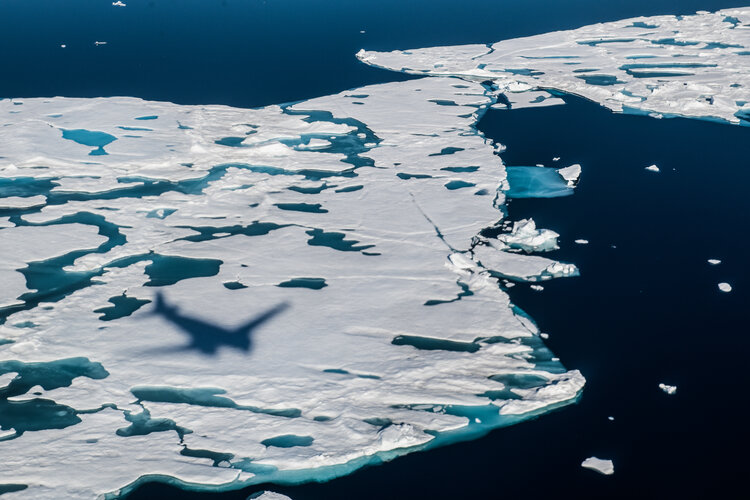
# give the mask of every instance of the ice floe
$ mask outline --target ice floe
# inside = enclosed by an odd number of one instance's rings
[[[660,383],[658,386],[662,391],[669,395],[673,395],[676,394],[677,388],[677,386],[669,385],[664,383]]]
[[[539,256],[508,252],[504,242],[478,236],[483,229],[498,226],[504,217],[506,173],[494,143],[475,131],[476,122],[495,97],[481,84],[436,78],[372,86],[297,103],[249,110],[218,106],[184,106],[125,98],[73,99],[25,99],[23,107],[1,100],[0,196],[5,198],[0,235],[2,295],[0,299],[0,373],[15,373],[0,396],[34,409],[34,425],[2,413],[0,483],[24,483],[33,498],[88,498],[125,493],[144,476],[222,490],[255,483],[321,480],[412,451],[468,439],[575,401],[585,382],[579,371],[568,371],[544,345],[536,327],[509,299],[497,279],[506,275],[518,281],[537,281],[576,274],[575,266]],[[32,387],[46,403],[37,407]],[[564,189],[565,180],[550,168]]]
[[[720,291],[727,293],[732,291],[732,287],[729,283],[723,282],[722,282],[718,284],[718,287]]]
[[[578,239],[574,240],[574,243],[581,245],[585,245],[589,243],[589,241],[585,239]]]
[[[472,45],[424,48],[388,52],[360,51],[357,56],[365,63],[384,68],[420,75],[455,76],[478,81],[492,80],[497,90],[509,97],[523,90],[552,89],[582,96],[599,103],[614,111],[658,116],[683,116],[722,121],[750,126],[750,6],[711,13],[703,11],[694,15],[642,17],[592,25],[576,29],[502,41],[489,45]]]
[[[653,172],[660,172],[660,170],[658,166],[654,164],[651,165],[645,168],[645,170]]]
[[[614,465],[612,460],[606,459],[602,459],[595,457],[590,457],[586,459],[581,463],[582,467],[590,469],[605,475],[610,475],[614,473]]]
[[[721,260],[719,259],[708,259],[707,262],[711,265],[716,265],[721,264]]]

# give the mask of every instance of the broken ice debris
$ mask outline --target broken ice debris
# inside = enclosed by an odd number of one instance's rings
[[[614,473],[614,466],[612,460],[606,459],[602,459],[595,457],[589,457],[582,462],[581,466],[598,472],[605,475],[610,475]]]
[[[530,218],[514,222],[511,233],[501,234],[496,238],[501,241],[513,249],[519,249],[528,252],[544,252],[558,249],[557,239],[560,235],[552,230],[544,229],[537,229],[534,220]]]
[[[574,164],[567,167],[561,168],[557,170],[558,174],[566,181],[569,187],[574,187],[577,183],[579,179],[582,170],[580,164]]]
[[[669,395],[673,395],[675,394],[677,390],[677,386],[670,385],[662,383],[659,383],[659,388],[667,394]]]

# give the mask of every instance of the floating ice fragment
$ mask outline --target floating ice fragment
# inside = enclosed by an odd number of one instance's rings
[[[653,172],[660,172],[660,170],[658,166],[654,164],[651,165],[645,168],[647,170]]]
[[[62,48],[66,48],[66,44],[61,44],[60,47]]]
[[[708,259],[707,262],[711,265],[717,265],[721,263],[721,260],[719,259]]]
[[[662,391],[669,395],[673,395],[675,394],[677,390],[677,386],[670,385],[662,383],[661,382],[658,386]]]
[[[105,41],[95,41],[95,46],[105,45],[108,43]]]
[[[544,287],[542,285],[534,284],[530,286],[531,289],[537,291],[543,291]]]
[[[120,0],[116,0],[118,1],[112,3],[113,6],[121,7],[125,7],[127,5]]]
[[[559,248],[557,242],[559,234],[551,230],[545,229],[536,229],[535,223],[533,219],[524,219],[514,222],[512,232],[500,235],[496,238],[501,241],[513,249],[520,249],[527,252],[542,252],[555,250]]]
[[[577,183],[579,179],[581,172],[581,168],[580,164],[574,164],[567,167],[563,168],[557,170],[558,174],[566,181],[569,187],[574,187]]]
[[[560,159],[560,157],[555,157],[551,160],[554,162],[559,161]]]
[[[723,282],[718,284],[718,287],[720,291],[727,293],[732,291],[732,287],[729,283]]]
[[[588,240],[584,239],[576,239],[574,242],[577,244],[584,245],[588,244],[589,242]]]
[[[610,475],[614,473],[614,466],[612,460],[606,459],[602,459],[595,457],[589,457],[582,462],[581,466],[598,472],[605,475]]]
[[[263,491],[261,492],[255,493],[249,496],[246,500],[293,500],[289,497],[275,492],[267,491]]]
[[[614,421],[616,419],[612,416],[608,416],[608,420],[610,421]]]

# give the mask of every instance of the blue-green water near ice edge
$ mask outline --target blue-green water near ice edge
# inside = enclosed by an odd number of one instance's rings
[[[582,163],[584,175],[574,195],[562,198],[513,200],[508,207],[511,220],[532,216],[539,225],[561,233],[561,249],[551,256],[579,265],[581,277],[549,281],[541,293],[520,285],[510,290],[511,298],[552,335],[546,343],[569,368],[580,369],[588,380],[581,402],[533,421],[495,431],[480,439],[406,456],[326,483],[290,487],[266,486],[296,499],[471,498],[525,497],[534,498],[727,498],[744,485],[745,414],[743,356],[749,348],[744,315],[750,283],[744,262],[748,242],[746,185],[750,185],[750,129],[684,119],[656,120],[645,117],[615,115],[581,99],[568,98],[565,107],[489,112],[479,126],[484,133],[509,147],[502,157],[508,165],[561,164]],[[0,1],[0,53],[4,54],[0,97],[129,95],[188,104],[218,103],[248,107],[303,99],[368,84],[403,79],[407,76],[366,67],[352,56],[360,48],[379,50],[493,41],[639,15],[682,14],[748,4],[747,0],[729,1],[679,0],[600,1],[594,0],[463,1],[433,0],[363,2],[335,0],[127,1],[127,8],[112,7],[109,2],[34,0]],[[162,483],[145,483],[127,498],[244,498],[261,487],[222,493],[189,492]],[[615,460],[616,474],[607,478],[579,467],[581,460],[592,455]],[[657,389],[659,381],[678,385],[677,395],[669,397]],[[735,288],[731,294],[719,294],[716,283],[728,280]],[[662,168],[658,175],[643,169],[654,162]],[[0,484],[0,494],[23,486]],[[723,259],[720,266],[708,266],[707,258]],[[572,243],[578,237],[590,240],[587,246]]]

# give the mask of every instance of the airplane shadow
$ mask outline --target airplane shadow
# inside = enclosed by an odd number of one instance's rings
[[[288,302],[281,303],[254,317],[236,328],[229,329],[197,318],[182,314],[177,306],[168,303],[162,292],[157,292],[154,307],[150,314],[157,315],[176,326],[189,337],[189,343],[181,346],[167,347],[150,351],[160,353],[186,351],[195,350],[207,355],[213,355],[222,347],[229,347],[250,353],[253,347],[252,334],[259,327],[289,307]]]

